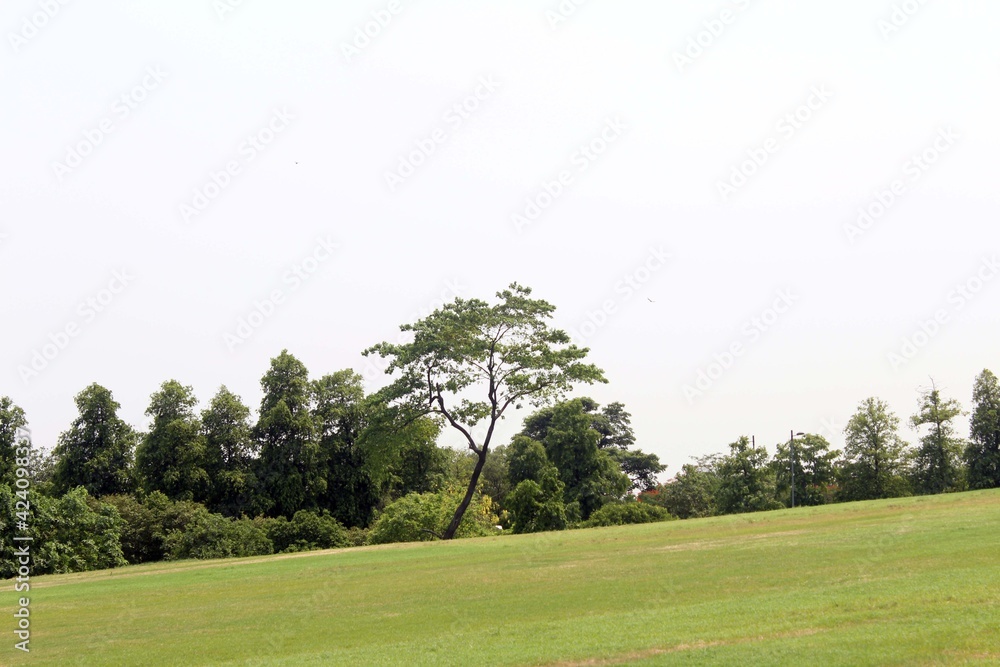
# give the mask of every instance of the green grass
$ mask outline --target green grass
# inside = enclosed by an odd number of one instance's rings
[[[190,561],[34,579],[31,593],[32,649],[30,656],[13,650],[13,617],[5,612],[0,664],[75,665],[682,665],[973,665],[1000,664],[1000,490],[808,508],[680,522],[337,551],[228,561]],[[12,611],[16,595],[4,585],[3,607]]]

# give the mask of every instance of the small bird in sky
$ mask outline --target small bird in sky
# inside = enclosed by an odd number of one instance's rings
[[[655,303],[655,301],[648,297],[647,296],[647,300],[651,303]]]

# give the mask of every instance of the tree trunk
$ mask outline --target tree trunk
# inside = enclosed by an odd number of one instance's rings
[[[475,492],[482,470],[484,466],[488,450],[485,445],[479,454],[476,466],[470,480],[465,496],[456,511],[450,524],[442,536],[442,539],[447,540],[453,539],[458,529]]]

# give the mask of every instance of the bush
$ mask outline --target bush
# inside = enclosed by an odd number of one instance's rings
[[[567,524],[566,506],[563,500],[564,484],[559,480],[554,466],[550,465],[540,473],[541,484],[532,479],[524,479],[507,495],[506,504],[512,523],[513,533],[525,533],[558,530],[564,529]]]
[[[119,545],[123,522],[115,506],[94,500],[83,487],[77,487],[60,498],[52,498],[34,493],[28,495],[31,506],[31,533],[34,539],[31,544],[32,574],[57,574],[119,567],[128,564]],[[18,564],[14,555],[13,535],[17,498],[10,486],[0,485],[0,535],[3,541],[0,563],[0,577],[9,578],[16,575]]]
[[[283,517],[265,520],[263,528],[272,543],[275,553],[304,551],[344,547],[352,545],[347,530],[326,509],[319,514],[304,510],[299,510],[290,521]]]
[[[436,538],[445,530],[461,500],[461,492],[440,492],[434,493],[410,494],[388,505],[378,517],[369,530],[368,544],[380,544],[398,542],[428,541]],[[496,534],[495,526],[498,520],[491,499],[487,496],[477,495],[470,504],[455,537],[474,537]]]
[[[632,501],[621,503],[610,503],[603,506],[594,512],[588,520],[582,524],[586,527],[608,526],[647,523],[670,520],[675,518],[664,508],[645,503]]]
[[[273,544],[258,523],[245,518],[235,520],[227,518],[219,514],[213,514],[201,505],[189,516],[186,528],[170,530],[165,540],[166,560],[242,557],[270,554],[274,552]]]

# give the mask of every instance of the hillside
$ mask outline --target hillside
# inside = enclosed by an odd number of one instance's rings
[[[647,525],[308,553],[229,561],[189,561],[32,579],[30,656],[13,650],[13,620],[8,613],[1,665],[505,665],[732,664],[845,665],[1000,664],[1000,490],[847,504]],[[3,608],[14,609],[16,596],[10,584],[3,586]]]

